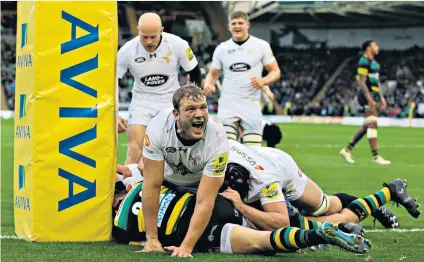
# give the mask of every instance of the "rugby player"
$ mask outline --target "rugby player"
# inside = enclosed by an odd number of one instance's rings
[[[248,17],[246,13],[241,11],[236,11],[231,14],[229,18],[229,30],[232,34],[232,38],[222,43],[215,49],[210,70],[204,82],[204,90],[206,95],[216,91],[215,84],[222,70],[224,77],[221,92],[217,117],[224,125],[228,138],[233,140],[237,140],[239,134],[238,129],[240,125],[243,133],[243,144],[260,146],[262,143],[262,134],[263,130],[262,125],[263,117],[260,106],[261,90],[268,85],[272,84],[280,78],[280,70],[278,64],[268,43],[249,34],[248,31],[250,25]],[[266,76],[262,77],[263,67],[269,72]]]
[[[212,215],[206,229],[193,249],[198,252],[245,253],[259,253],[292,252],[296,250],[321,244],[329,244],[338,246],[348,251],[359,253],[365,253],[369,251],[371,246],[367,240],[363,239],[360,235],[344,233],[329,223],[325,223],[313,230],[305,230],[293,227],[286,227],[271,231],[259,231],[247,228],[248,222],[234,207],[231,203],[219,194],[216,199]],[[173,252],[180,245],[188,231],[190,219],[193,215],[196,202],[197,194],[188,192],[178,187],[172,189],[162,186],[161,191],[160,211],[156,224],[159,233],[158,239],[165,250]],[[112,234],[115,241],[122,244],[144,241],[146,237],[144,222],[146,214],[142,200],[145,195],[142,175],[132,174],[141,178],[139,182],[132,186],[128,193],[119,191],[115,196],[113,206],[113,225]],[[132,168],[134,173],[140,173],[137,168]]]
[[[134,85],[132,89],[132,98],[129,110],[128,131],[128,148],[127,152],[126,163],[139,163],[142,154],[143,140],[146,128],[150,120],[159,113],[161,109],[168,108],[172,108],[171,102],[174,91],[180,87],[178,80],[179,66],[190,74],[190,81],[200,84],[201,80],[201,75],[197,60],[187,42],[179,37],[175,35],[164,32],[162,26],[161,19],[157,14],[151,13],[145,13],[140,18],[138,24],[138,29],[139,35],[128,42],[119,50],[117,57],[117,76],[120,80],[129,69],[134,78]],[[124,119],[118,116],[118,131],[123,133],[126,129],[126,125]]]
[[[372,154],[372,162],[377,164],[386,165],[391,164],[391,161],[385,159],[378,154],[377,145],[377,115],[378,117],[377,108],[378,105],[383,111],[386,107],[387,103],[381,91],[381,85],[379,79],[379,75],[380,67],[379,63],[375,60],[375,56],[379,53],[379,47],[376,42],[372,40],[367,40],[362,45],[362,49],[365,53],[359,60],[357,67],[358,81],[359,87],[357,98],[364,114],[364,124],[357,130],[352,139],[348,144],[346,148],[341,149],[340,155],[344,157],[347,162],[351,163],[355,163],[351,156],[351,152],[356,144],[360,141],[363,136],[367,134]]]
[[[211,216],[215,199],[223,182],[227,162],[229,146],[225,131],[221,123],[208,117],[208,107],[204,93],[199,87],[193,84],[189,84],[182,87],[175,92],[172,99],[174,108],[163,111],[149,122],[144,140],[144,145],[142,161],[144,168],[140,164],[139,168],[143,171],[144,180],[143,197],[143,208],[145,212],[144,222],[146,227],[147,243],[143,251],[163,251],[158,240],[157,223],[159,207],[160,188],[164,181],[175,185],[193,188],[197,191],[196,203],[187,234],[180,246],[175,249],[173,255],[185,257],[190,255],[193,249],[206,227]]]
[[[224,197],[230,199],[234,205],[248,220],[265,229],[280,227],[289,223],[287,208],[284,204],[285,199],[283,192],[288,200],[296,207],[304,211],[309,215],[308,219],[324,222],[341,223],[351,222],[356,223],[361,221],[370,215],[384,211],[379,208],[388,202],[393,201],[405,207],[412,217],[416,218],[422,213],[418,209],[419,205],[416,203],[416,199],[411,198],[406,188],[405,182],[399,179],[383,185],[382,190],[364,198],[346,200],[346,194],[337,194],[331,197],[324,194],[320,187],[304,174],[290,155],[278,149],[262,147],[247,147],[235,141],[230,141],[230,150],[225,183],[235,185],[237,180],[243,181],[242,185],[234,190],[229,189],[222,193]],[[374,216],[385,225],[396,227],[397,219],[386,209],[386,216]],[[250,206],[244,203],[253,203],[259,200],[264,212]]]

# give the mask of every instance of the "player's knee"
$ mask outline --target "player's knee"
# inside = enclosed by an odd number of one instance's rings
[[[326,194],[322,194],[322,198],[320,204],[315,210],[311,212],[311,215],[316,217],[319,216],[320,216],[326,213],[330,206],[330,202],[327,195]]]
[[[237,140],[238,138],[238,131],[236,127],[231,125],[224,125],[225,130],[227,135],[227,138],[233,140]]]
[[[243,144],[250,146],[261,146],[262,144],[262,135],[258,134],[251,133],[249,134],[245,134],[243,137]]]
[[[369,139],[376,138],[377,138],[378,133],[376,128],[368,128],[367,131],[367,136]]]

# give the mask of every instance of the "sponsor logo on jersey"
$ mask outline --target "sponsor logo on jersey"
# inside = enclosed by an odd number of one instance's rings
[[[193,157],[192,155],[189,155],[189,159],[192,161],[192,165],[196,166],[197,165],[200,163],[201,157],[202,156],[197,156]]]
[[[170,76],[165,75],[161,75],[159,74],[157,75],[150,75],[143,77],[140,79],[143,84],[147,86],[158,86],[162,85],[166,83],[169,77]]]
[[[166,55],[162,57],[162,60],[166,62],[168,65],[171,61],[171,59],[172,53],[170,49],[168,49],[168,51]]]
[[[278,188],[276,182],[273,183],[267,186],[262,189],[262,192],[267,199],[271,200],[276,199],[279,195],[280,197],[280,191],[279,193]]]
[[[175,153],[176,152],[176,148],[172,147],[168,147],[164,150],[168,153]]]
[[[235,52],[237,50],[233,49],[230,49],[232,50],[228,50],[228,54],[231,54]]]
[[[148,135],[146,133],[144,139],[144,144],[146,147],[150,147],[150,140]]]
[[[174,173],[179,173],[183,176],[184,176],[189,173],[194,173],[190,171],[184,164],[180,163],[176,166],[174,165],[172,168]]]
[[[135,59],[135,62],[138,63],[142,63],[146,61],[146,58],[142,57],[139,57]]]
[[[162,221],[168,208],[168,207],[175,196],[175,194],[173,193],[168,193],[170,194],[166,194],[166,196],[162,197],[160,203],[159,212],[158,210],[157,226],[160,227],[162,223]]]
[[[227,152],[218,156],[213,159],[213,174],[217,176],[223,175],[227,164],[228,158],[228,154]]]
[[[235,146],[233,146],[232,145],[231,150],[237,153],[238,154],[249,163],[252,167],[256,165],[256,161],[252,158],[245,152]]]
[[[245,63],[236,63],[232,65],[231,65],[229,69],[234,72],[244,72],[250,70],[251,66]]]
[[[187,153],[188,148],[187,150],[187,148],[179,147],[179,152],[184,151],[182,152]]]
[[[187,47],[185,51],[187,57],[190,62],[194,57],[194,55],[190,47]]]

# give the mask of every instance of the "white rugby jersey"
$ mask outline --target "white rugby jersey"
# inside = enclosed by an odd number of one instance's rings
[[[144,140],[143,156],[152,160],[165,160],[165,164],[164,179],[178,185],[198,185],[200,181],[202,174],[215,178],[224,177],[228,158],[229,145],[225,130],[220,122],[214,119],[209,118],[203,138],[191,146],[186,146],[177,138],[176,121],[172,113],[172,108],[168,110],[164,110],[151,120],[147,128]]]
[[[259,154],[252,148],[233,140],[229,140],[230,147],[228,163],[236,163],[244,167],[249,170],[251,177],[250,185],[247,199],[245,199],[245,203],[252,203],[258,200],[264,205],[269,203],[285,201],[282,191],[281,183],[278,178],[278,170],[274,164]]]
[[[251,98],[259,100],[261,96],[261,89],[254,89],[250,81],[252,77],[256,76],[257,78],[262,77],[263,67],[275,61],[275,57],[269,44],[263,40],[250,35],[248,40],[240,46],[231,39],[230,39],[222,43],[215,49],[211,67],[218,69],[223,71],[224,78],[221,91],[222,93],[222,97],[241,98]]]
[[[187,72],[193,70],[198,63],[197,60],[188,44],[188,42],[175,35],[163,32],[161,41],[158,47],[155,51],[150,53],[146,51],[142,45],[138,36],[129,41],[118,51],[117,62],[117,72],[118,78],[122,78],[129,69],[135,80],[132,92],[134,96],[142,96],[147,97],[153,101],[158,100],[166,102],[167,101],[171,102],[174,91],[180,87],[178,80],[179,67],[181,66]]]

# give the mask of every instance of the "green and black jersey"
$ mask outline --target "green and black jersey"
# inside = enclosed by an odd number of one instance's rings
[[[367,80],[366,79],[366,84],[367,86],[369,91],[372,92],[378,93],[380,92],[379,85],[379,78],[380,66],[378,62],[374,59],[372,60],[364,56],[362,56],[359,60],[357,67],[357,71],[358,77],[361,75],[366,76]]]
[[[190,193],[181,193],[171,189],[162,186],[160,194],[158,216],[157,223],[159,236],[163,236],[170,235],[176,232],[177,229],[188,228],[187,219],[183,219],[186,225],[178,227],[187,208],[190,209],[187,215],[189,219],[192,215],[195,203],[195,197]],[[132,234],[130,241],[142,241],[145,235],[144,218],[142,207],[142,182],[140,182],[132,187],[132,188],[120,204],[119,208],[114,218],[114,226]]]

